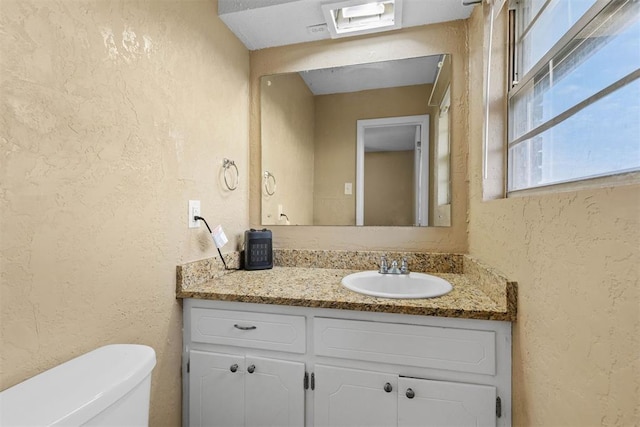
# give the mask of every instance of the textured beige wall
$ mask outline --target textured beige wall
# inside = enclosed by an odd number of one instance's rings
[[[476,7],[470,23],[470,104],[470,201],[469,250],[472,255],[497,268],[519,284],[518,319],[513,328],[513,399],[514,425],[560,426],[637,425],[640,421],[640,286],[640,189],[637,184],[486,201],[482,201],[482,104],[483,35],[482,8]],[[502,72],[500,63],[493,67],[496,73]]]
[[[269,195],[262,190],[262,225],[282,224],[284,219],[279,217],[279,205],[287,216],[291,224],[313,224],[314,150],[314,133],[315,115],[314,96],[298,73],[288,73],[264,78],[261,85],[261,137],[265,147],[262,163],[262,171],[270,171],[276,178],[275,194]],[[273,185],[271,180],[269,186]]]
[[[180,426],[181,384],[181,308],[175,297],[175,266],[184,262],[216,255],[205,228],[187,229],[187,200],[202,200],[202,213],[212,224],[223,223],[231,241],[227,249],[235,249],[240,234],[248,225],[248,196],[249,53],[216,17],[215,1],[83,1],[1,0],[0,5],[0,109],[0,390],[71,358],[108,343],[142,343],[154,347],[158,360],[152,379],[151,426]],[[223,156],[235,160],[240,170],[240,187],[234,193],[223,190],[220,174]]]
[[[367,36],[294,45],[251,51],[251,85],[252,89],[250,139],[251,174],[250,197],[250,219],[252,226],[260,226],[261,179],[260,174],[261,154],[260,140],[259,83],[260,76],[279,73],[411,57],[447,53],[452,53],[452,180],[453,196],[452,227],[423,228],[407,227],[383,227],[379,228],[339,226],[325,226],[273,227],[274,246],[279,248],[394,249],[466,252],[467,248],[467,148],[467,29],[467,21],[454,21],[449,23],[410,28]]]
[[[412,225],[414,221],[415,200],[414,195],[415,184],[414,179],[414,164],[415,160],[414,151],[389,151],[385,152],[369,152],[364,155],[364,180],[365,184],[364,199],[364,225]]]
[[[433,85],[417,85],[411,86],[318,96],[316,98],[315,157],[314,216],[314,225],[356,225],[356,204],[355,200],[357,120],[428,114],[435,114],[435,108],[428,107],[427,103]],[[344,184],[348,182],[353,183],[353,195],[344,195]]]

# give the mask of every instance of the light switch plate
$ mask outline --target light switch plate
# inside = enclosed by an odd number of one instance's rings
[[[347,195],[352,195],[352,183],[348,182],[344,184],[344,194]]]
[[[189,200],[188,207],[188,228],[200,228],[200,221],[194,219],[194,216],[200,216],[200,200]]]

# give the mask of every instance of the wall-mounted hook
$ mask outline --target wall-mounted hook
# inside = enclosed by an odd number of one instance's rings
[[[263,177],[264,175],[264,189],[267,195],[271,196],[275,194],[276,188],[276,180],[274,175],[268,171],[265,171]]]
[[[230,191],[234,191],[237,187],[239,183],[239,172],[237,167],[234,161],[226,158],[223,158],[223,173],[224,181],[226,186]],[[231,169],[235,171],[235,179],[229,178],[227,172]],[[231,180],[232,184],[229,183]]]

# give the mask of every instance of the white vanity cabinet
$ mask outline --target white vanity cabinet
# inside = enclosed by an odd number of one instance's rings
[[[211,427],[242,426],[299,426],[304,424],[304,391],[300,384],[305,372],[304,363],[235,354],[223,354],[190,350],[189,418],[191,426]]]
[[[494,405],[496,401],[496,387],[470,384],[401,377],[387,373],[349,369],[320,365],[316,365],[314,371],[317,378],[314,399],[314,425],[318,426],[349,427],[358,425],[387,427],[394,426],[406,427],[429,426],[495,426],[497,417]]]
[[[496,387],[480,385],[400,377],[398,383],[398,427],[419,426],[474,426],[483,427],[496,425],[497,418],[495,406],[496,400]]]
[[[254,351],[268,350],[304,354],[306,350],[306,318],[302,316],[250,312],[199,307],[185,308],[184,322],[185,330],[186,374],[188,378],[188,402],[184,409],[188,412],[187,425],[196,427],[267,426],[294,427],[304,425],[304,386],[305,366],[304,362],[273,357],[264,357]]]
[[[342,368],[317,364],[314,368],[314,375],[318,378],[314,392],[314,425],[319,426],[349,427],[356,426],[385,427],[397,425],[398,383],[398,376],[393,374],[355,369]]]
[[[191,299],[184,299],[183,426],[401,426],[511,426],[511,322],[422,316]]]
[[[399,374],[402,370],[391,366],[414,366],[422,368],[433,368],[461,373],[496,375],[496,331],[436,327],[432,326],[316,317],[314,321],[314,347],[316,355],[382,363],[392,371],[380,372],[315,365],[314,421],[316,426],[347,426],[358,425],[358,420],[366,419],[366,426],[496,426],[496,387],[492,385],[480,385],[406,377]]]

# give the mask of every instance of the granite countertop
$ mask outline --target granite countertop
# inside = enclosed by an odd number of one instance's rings
[[[445,279],[453,285],[453,291],[440,297],[424,299],[391,299],[367,296],[350,291],[341,285],[341,280],[344,276],[359,271],[371,269],[367,263],[369,259],[378,259],[380,253],[358,253],[355,257],[360,259],[350,264],[358,268],[325,268],[326,263],[317,261],[325,256],[307,256],[311,252],[328,252],[324,251],[309,251],[300,259],[300,251],[289,253],[281,251],[273,259],[277,265],[272,269],[255,271],[235,270],[222,270],[217,267],[219,260],[211,259],[178,266],[177,297],[296,306],[315,307],[363,311],[480,319],[515,321],[517,285],[465,255],[432,254],[436,256],[445,256],[443,263],[428,254],[411,254],[414,268]],[[332,253],[327,256],[345,260],[345,253]],[[228,264],[234,264],[234,257],[230,256]],[[293,254],[295,259],[286,259]]]

